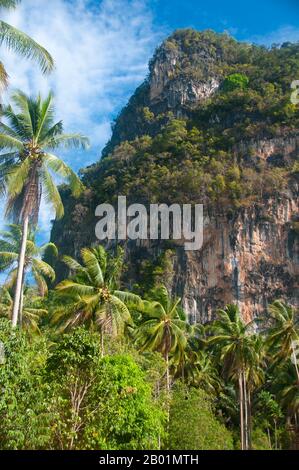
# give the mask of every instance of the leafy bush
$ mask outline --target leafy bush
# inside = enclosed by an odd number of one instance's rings
[[[219,420],[215,417],[211,400],[207,393],[200,389],[192,388],[188,388],[183,385],[177,385],[174,391],[171,403],[170,411],[169,432],[169,449],[192,450],[229,450],[233,449],[233,439],[231,434]]]
[[[229,92],[233,91],[237,89],[241,89],[243,90],[247,88],[249,83],[249,79],[245,74],[239,73],[235,73],[226,77],[222,85],[223,89],[225,92]]]

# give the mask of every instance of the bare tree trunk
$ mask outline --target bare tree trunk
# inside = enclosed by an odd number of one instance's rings
[[[241,450],[244,450],[244,404],[243,399],[244,401],[243,392],[243,388],[242,371],[240,371],[239,374],[239,394],[240,414],[240,425],[241,445]]]
[[[103,359],[104,355],[104,332],[102,327],[101,332],[101,356]]]
[[[19,316],[19,320],[18,321],[20,329],[22,328],[23,320],[23,316],[24,298],[24,292],[25,274],[26,267],[24,264],[24,269],[22,279],[21,293],[20,300]]]
[[[22,278],[21,293],[20,300],[19,317],[19,327],[22,328],[23,317],[23,313],[24,295],[24,275]]]
[[[251,397],[251,393],[249,388],[248,393],[248,438],[249,448],[251,451],[252,447],[252,410]]]
[[[168,351],[165,356],[166,366],[166,385],[168,396],[170,392],[170,381],[169,366],[169,362]]]
[[[274,422],[274,426],[275,442],[275,450],[279,449],[278,448],[278,443],[277,428],[277,422],[275,418]]]
[[[269,428],[267,428],[268,441],[269,443],[270,450],[272,450],[272,448],[271,437]]]
[[[247,391],[246,380],[245,371],[243,369],[242,375],[243,379],[243,383],[244,403],[244,424],[245,444],[245,450],[248,450],[249,446],[248,433],[248,404]]]
[[[28,227],[29,219],[28,215],[26,215],[23,222],[22,231],[22,237],[21,246],[18,263],[17,279],[15,291],[13,307],[12,322],[12,326],[16,328],[18,321],[18,317],[20,306],[21,293],[22,289],[22,284],[24,268],[25,261],[26,247],[28,231]]]

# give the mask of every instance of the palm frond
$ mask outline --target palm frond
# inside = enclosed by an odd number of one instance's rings
[[[77,197],[82,193],[84,187],[78,176],[73,172],[73,170],[60,159],[54,155],[47,153],[45,156],[45,162],[48,167],[58,175],[62,177],[68,181],[71,190],[74,196]]]
[[[127,304],[132,304],[130,305],[135,306],[138,308],[142,309],[143,305],[143,301],[140,296],[130,292],[116,290],[113,291],[114,296],[115,296],[124,303]]]
[[[86,267],[93,281],[95,286],[102,287],[104,282],[104,279],[101,267],[96,256],[91,250],[87,248],[83,248],[81,251],[81,256]]]
[[[14,150],[22,151],[24,147],[23,144],[23,142],[18,138],[14,137],[10,135],[5,135],[7,134],[0,133],[0,149],[5,150],[3,149]]]
[[[85,272],[85,269],[81,264],[71,257],[66,255],[65,254],[62,258],[62,261],[67,265],[69,269],[75,273]]]
[[[53,96],[51,92],[50,92],[45,100],[43,100],[40,104],[39,114],[38,115],[37,130],[35,134],[36,141],[39,142],[43,134],[47,133],[49,125],[53,124],[54,115]]]
[[[0,62],[0,91],[2,91],[6,89],[8,85],[8,75],[4,66],[2,62]]]
[[[45,279],[43,275],[33,266],[32,269],[32,273],[35,281],[37,285],[40,296],[44,297],[47,293],[48,291],[48,287]]]
[[[30,162],[28,158],[27,158],[10,173],[7,182],[8,192],[11,198],[14,198],[20,194],[23,190],[28,178],[30,169]],[[1,135],[0,138],[1,141]]]
[[[54,182],[53,181],[52,177],[44,166],[41,171],[42,180],[43,184],[43,192],[46,202],[51,205],[54,209],[57,220],[58,219],[62,218],[64,214],[64,209],[60,194]]]
[[[76,295],[85,296],[89,294],[94,294],[94,290],[95,291],[93,286],[83,285],[71,280],[64,280],[57,285],[55,289],[58,291],[62,291],[68,294],[72,295],[72,294]]]
[[[55,272],[53,268],[47,263],[44,261],[37,258],[36,258],[32,260],[32,264],[35,270],[41,275],[53,282],[55,281]]]
[[[55,136],[43,142],[45,146],[52,150],[63,147],[67,149],[74,148],[80,149],[80,148],[84,150],[89,148],[90,144],[89,143],[89,139],[81,134],[64,134]]]
[[[31,38],[27,35],[16,28],[10,25],[3,21],[0,21],[0,45],[5,45],[8,49],[13,51],[19,54],[23,57],[27,58],[32,59],[38,63],[43,73],[47,73],[52,71],[54,67],[54,62],[52,57],[46,49],[41,46]]]
[[[22,1],[20,0],[0,0],[0,8],[9,9],[15,9],[17,5],[18,4]]]

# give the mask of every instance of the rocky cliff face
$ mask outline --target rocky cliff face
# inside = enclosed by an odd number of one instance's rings
[[[172,245],[170,260],[163,279],[173,294],[181,297],[190,322],[208,322],[214,317],[216,309],[228,303],[238,303],[245,321],[266,315],[268,303],[280,297],[299,307],[299,181],[296,173],[289,181],[285,190],[270,196],[262,191],[257,200],[231,212],[217,206],[206,208],[205,215],[204,244],[200,251],[187,252],[179,243]],[[222,82],[218,64],[227,59],[222,49],[208,43],[185,44],[184,42],[167,40],[157,51],[150,65],[150,73],[144,84],[138,89],[116,121],[112,138],[104,151],[104,158],[119,143],[145,134],[154,135],[160,130],[169,111],[178,116],[187,116],[216,92]],[[78,203],[65,195],[68,219],[54,225],[52,237],[64,253],[78,256],[81,247],[96,243],[94,229],[97,220],[94,215],[95,206],[101,202],[93,191],[95,186],[87,191]],[[276,138],[259,137],[242,141],[231,149],[231,154],[236,161],[241,156],[249,167],[261,161],[270,166],[284,167],[298,160],[299,146],[299,137],[295,129]],[[126,251],[129,268],[123,281],[130,287],[139,280],[140,266],[144,260],[155,260],[164,249],[160,242],[127,242]],[[152,120],[144,114],[144,109],[156,116],[161,115],[161,119]],[[97,169],[93,176],[97,179]],[[230,55],[232,63],[236,60]]]
[[[242,46],[228,37],[222,37],[223,44],[235,49],[229,58],[222,44],[214,45],[215,34],[211,32],[210,40],[208,31],[203,39],[197,36],[195,31],[190,30],[190,36],[187,40],[184,35],[180,36],[179,32],[169,38],[158,48],[149,64],[149,74],[146,80],[136,91],[126,106],[114,122],[112,136],[102,154],[107,155],[116,145],[125,140],[131,140],[138,136],[146,134],[153,135],[158,132],[165,121],[165,113],[170,112],[177,117],[188,116],[193,109],[210,97],[219,86],[221,75],[219,66],[222,62],[235,63],[235,53],[242,50]],[[149,108],[156,116],[160,116],[160,122],[153,122],[144,115],[144,108]]]
[[[175,258],[174,263],[174,270],[175,274],[170,284],[173,291],[182,296],[184,307],[192,323],[198,321],[205,322],[211,320],[215,313],[216,308],[228,303],[237,303],[245,320],[266,315],[267,306],[273,299],[282,298],[286,299],[292,304],[298,306],[299,292],[298,288],[299,270],[299,248],[298,235],[294,229],[291,222],[298,214],[298,186],[294,192],[289,191],[279,200],[268,200],[263,207],[253,207],[241,210],[233,220],[221,216],[206,218],[206,226],[204,234],[204,248],[198,252],[186,252]]]

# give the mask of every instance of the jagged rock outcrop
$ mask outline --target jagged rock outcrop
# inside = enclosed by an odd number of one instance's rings
[[[154,135],[158,132],[165,121],[165,113],[170,112],[178,117],[188,116],[191,110],[210,97],[219,86],[222,73],[219,66],[222,62],[234,63],[236,54],[242,51],[243,45],[238,43],[228,36],[223,35],[222,42],[217,42],[218,35],[209,30],[202,37],[196,32],[188,29],[188,40],[179,30],[166,40],[162,44],[156,51],[153,58],[149,64],[149,74],[146,80],[136,91],[114,122],[112,136],[103,152],[105,157],[116,145],[125,140],[131,140],[144,134]],[[143,112],[146,107],[157,116],[161,117],[160,122],[151,122]],[[227,48],[231,48],[232,54],[228,56]]]
[[[170,263],[163,279],[173,294],[182,297],[182,302],[190,322],[207,322],[214,318],[216,309],[228,303],[238,303],[245,321],[267,316],[267,305],[275,299],[282,298],[293,305],[299,307],[299,186],[298,171],[289,178],[285,188],[271,195],[261,187],[259,196],[234,208],[209,205],[205,208],[204,244],[200,251],[187,252],[179,242],[172,242]],[[104,158],[121,142],[145,135],[155,136],[167,121],[168,111],[178,117],[188,117],[218,91],[223,77],[223,71],[227,65],[235,63],[237,53],[242,57],[237,60],[246,62],[242,54],[250,47],[223,36],[220,41],[210,32],[203,36],[190,33],[186,35],[176,34],[163,43],[150,63],[148,79],[137,90],[116,121],[112,137],[103,152]],[[87,181],[90,186],[79,201],[72,200],[66,191],[63,195],[67,210],[65,219],[54,224],[52,238],[64,253],[78,256],[81,248],[97,242],[94,231],[97,220],[94,214],[95,206],[101,202],[96,190],[99,164],[89,171]],[[271,168],[291,167],[298,160],[299,150],[298,130],[288,128],[274,137],[264,136],[241,140],[229,150],[234,162],[242,160],[246,168],[259,169],[261,162]],[[154,261],[165,248],[159,241],[131,241],[126,244],[128,270],[124,279],[125,286],[132,287],[140,275],[140,267],[145,260]],[[65,274],[60,266],[59,278]],[[249,118],[255,123],[256,115]],[[108,178],[114,178],[109,172]]]

